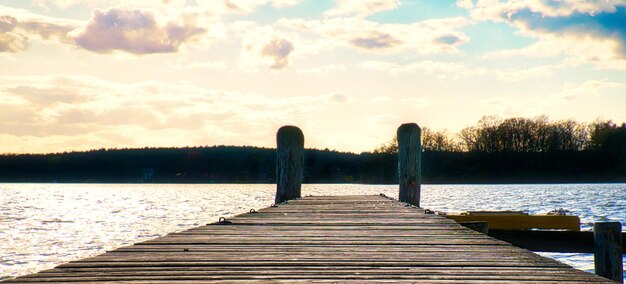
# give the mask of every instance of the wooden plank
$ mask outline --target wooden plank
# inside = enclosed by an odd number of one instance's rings
[[[39,278],[23,278],[17,283],[48,282],[58,283],[77,282],[83,283],[93,281],[108,281],[151,281],[162,281],[164,280],[177,283],[180,281],[191,280],[200,281],[197,283],[205,283],[205,281],[222,281],[229,282],[233,280],[245,280],[249,281],[262,279],[268,281],[285,281],[303,280],[310,281],[323,280],[344,281],[351,280],[370,281],[374,280],[385,281],[410,280],[414,281],[439,280],[458,281],[458,283],[474,283],[477,281],[493,281],[490,283],[501,283],[501,281],[534,281],[534,283],[546,281],[555,280],[555,276],[506,275],[456,275],[444,276],[438,275],[392,274],[378,275],[356,274],[352,275],[346,274],[332,275],[322,274],[300,275],[266,275],[262,274],[252,275],[243,275],[231,274],[229,275],[192,275],[138,276],[99,276]],[[601,280],[592,278],[571,276],[558,278],[560,281],[568,283],[574,282],[591,283],[606,283]]]
[[[28,278],[72,277],[75,272],[82,272],[81,276],[93,277],[98,276],[162,276],[185,275],[193,276],[202,275],[212,276],[219,275],[230,275],[234,274],[243,275],[288,275],[296,273],[301,276],[321,274],[330,275],[353,274],[376,276],[388,274],[420,275],[443,276],[451,275],[454,276],[466,276],[470,275],[479,276],[491,276],[495,275],[518,276],[529,276],[547,277],[558,275],[563,278],[590,279],[598,279],[583,273],[570,273],[548,268],[534,269],[524,268],[492,270],[482,269],[463,269],[465,268],[450,269],[438,267],[416,268],[364,269],[329,269],[325,268],[305,269],[270,269],[270,267],[259,269],[232,269],[219,267],[219,268],[200,270],[190,270],[176,269],[168,270],[160,269],[124,270],[94,270],[62,269],[30,275]]]

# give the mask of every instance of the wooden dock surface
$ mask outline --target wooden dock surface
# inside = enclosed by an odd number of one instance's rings
[[[423,210],[380,196],[318,196],[294,200],[251,213],[242,214],[229,219],[230,224],[210,224],[121,248],[98,256],[64,264],[52,269],[6,281],[8,283],[30,283],[35,282],[58,283],[200,283],[223,282],[373,282],[466,283],[614,283],[604,278],[572,268],[564,264],[467,229],[448,219],[435,215],[425,214]]]

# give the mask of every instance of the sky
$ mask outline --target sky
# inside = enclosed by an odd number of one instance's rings
[[[275,146],[275,133],[281,125],[297,125],[305,132],[305,147],[357,152],[371,150],[391,139],[400,123],[415,122],[424,127],[454,132],[475,124],[482,116],[519,117],[546,115],[553,120],[574,119],[584,123],[600,118],[626,122],[626,0],[509,0],[426,0],[135,0],[0,0],[0,153],[45,153],[110,148],[165,147],[228,145]]]

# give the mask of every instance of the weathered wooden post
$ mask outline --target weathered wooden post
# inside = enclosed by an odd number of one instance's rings
[[[593,227],[594,245],[594,259],[595,273],[600,276],[622,283],[623,283],[623,269],[622,250],[621,227],[621,223],[617,222],[596,222]]]
[[[398,169],[399,191],[399,200],[419,207],[420,203],[421,166],[421,129],[417,124],[412,123],[402,125],[397,129],[398,151]]]
[[[304,137],[302,132],[297,126],[282,126],[277,133],[277,150],[276,154],[277,162],[276,171],[277,189],[275,199],[276,204],[292,199],[301,197],[301,186],[303,175],[303,164],[304,142]]]

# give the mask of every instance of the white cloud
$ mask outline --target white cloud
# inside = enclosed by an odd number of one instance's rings
[[[335,108],[351,101],[350,97],[342,93],[330,93],[313,96],[300,96],[281,98],[268,98],[259,94],[222,90],[209,90],[185,83],[169,84],[153,81],[138,82],[133,84],[121,84],[85,76],[50,75],[46,76],[0,76],[0,107],[4,110],[0,114],[0,144],[5,145],[3,152],[49,152],[117,147],[173,146],[227,144],[250,145],[253,140],[257,146],[271,146],[274,140],[266,138],[280,126],[290,122],[305,126],[320,118],[319,112],[331,107]],[[24,143],[4,144],[19,139]]]
[[[299,4],[302,0],[231,0],[209,1],[166,0],[34,0],[34,4],[47,9],[54,8],[65,9],[76,6],[83,6],[95,9],[102,9],[112,7],[124,7],[128,9],[153,9],[158,10],[162,13],[167,13],[168,10],[178,15],[182,10],[193,10],[200,14],[224,15],[233,13],[238,14],[246,14],[250,13],[260,6],[269,5],[280,8]]]
[[[38,35],[41,39],[45,40],[49,40],[56,41],[64,43],[72,43],[73,39],[69,37],[68,33],[75,29],[75,26],[69,25],[51,23],[30,21],[26,21],[19,23],[18,27],[26,33],[31,34]]]
[[[261,51],[261,55],[267,58],[270,58],[273,62],[270,66],[270,68],[275,69],[282,69],[286,68],[289,64],[289,56],[294,49],[292,42],[291,42],[286,39],[278,37],[274,37],[262,47]]]
[[[603,39],[588,37],[582,37],[570,35],[565,35],[559,36],[547,34],[537,35],[538,41],[526,47],[517,49],[505,50],[488,53],[484,57],[488,59],[493,58],[512,58],[522,56],[543,58],[564,56],[564,63],[573,65],[586,64],[590,64],[599,69],[611,69],[626,70],[626,58],[616,51],[620,49],[620,44],[614,40],[609,38]]]
[[[471,10],[471,14],[475,19],[501,21],[510,17],[520,11],[527,9],[532,12],[551,17],[558,17],[569,16],[575,13],[594,14],[605,12],[615,12],[617,6],[626,4],[625,0],[604,0],[600,1],[578,0],[507,0],[503,1],[499,0],[457,0],[457,6]]]
[[[253,11],[258,7],[264,5],[270,5],[278,8],[292,6],[299,4],[303,0],[226,0],[222,1],[205,1],[208,2],[215,2],[219,3],[222,2],[222,5],[226,6],[230,12],[249,13]]]
[[[35,36],[46,41],[58,41],[66,43],[71,41],[67,34],[78,26],[79,21],[48,17],[32,13],[26,10],[5,7],[0,5],[0,52],[19,52],[28,49],[30,36]]]
[[[394,53],[406,51],[417,54],[458,53],[458,47],[468,42],[469,38],[459,30],[468,24],[467,19],[460,17],[419,21],[409,24],[384,24],[356,17],[347,18],[330,18],[318,20],[292,19],[282,19],[277,22],[277,27],[297,32],[300,34],[315,37],[315,41],[323,44],[316,46],[319,48],[348,47],[367,52],[376,53]]]
[[[468,9],[470,9],[474,7],[474,5],[473,0],[457,0],[456,5],[461,8]]]
[[[419,61],[406,64],[401,64],[393,62],[371,61],[365,61],[359,66],[364,69],[369,70],[384,72],[394,75],[409,73],[421,73],[434,76],[443,79],[452,78],[454,79],[480,76],[495,76],[498,80],[512,82],[516,82],[531,78],[547,78],[553,75],[556,71],[573,65],[570,63],[550,64],[516,69],[506,69],[475,67],[469,66],[464,63],[436,61]]]
[[[16,52],[21,51],[27,49],[28,45],[28,40],[26,36],[15,31],[17,24],[17,19],[9,16],[0,16],[0,52]]]
[[[258,27],[252,24],[252,26],[243,28],[241,32],[242,44],[242,50],[240,56],[238,67],[244,70],[252,72],[259,71],[259,67],[265,66],[277,70],[285,69],[289,66],[291,61],[290,57],[293,53],[295,48],[292,40],[286,35],[273,29],[271,26]]]
[[[564,117],[571,117],[572,112],[569,108],[573,107],[577,108],[579,112],[589,108],[595,108],[598,106],[582,106],[571,103],[578,99],[587,99],[587,101],[593,101],[588,97],[600,95],[610,89],[621,88],[626,88],[626,83],[610,81],[606,79],[601,80],[588,80],[584,82],[576,84],[572,83],[567,83],[556,90],[548,93],[544,90],[536,94],[532,95],[525,94],[521,95],[501,96],[479,101],[481,105],[490,109],[492,113],[504,116],[530,116],[550,114],[558,115]],[[594,116],[610,114],[614,117],[619,117],[619,113],[612,113],[611,109],[606,113],[596,113],[592,112],[576,115]],[[563,111],[564,105],[569,106]]]
[[[374,32],[374,33],[364,36],[356,37],[350,40],[351,44],[357,47],[370,50],[382,49],[386,49],[393,48],[402,44],[403,42],[399,39],[392,37],[390,34]]]
[[[154,15],[148,11],[113,8],[105,11],[95,10],[89,23],[81,30],[76,33],[75,40],[77,45],[88,50],[100,53],[107,53],[113,51],[123,51],[135,54],[144,54],[155,53],[176,52],[181,45],[191,41],[195,37],[205,32],[205,29],[195,25],[192,21],[179,23],[172,22],[165,24],[159,23]]]
[[[500,51],[486,55],[492,57],[530,56],[545,57],[565,55],[567,61],[591,64],[598,68],[607,69],[626,69],[626,33],[622,19],[626,17],[626,1],[622,0],[591,1],[575,0],[550,1],[546,0],[525,1],[517,0],[507,1],[480,0],[476,1],[457,1],[457,5],[468,9],[473,19],[481,21],[486,20],[505,23],[519,29],[522,35],[537,38],[537,42],[521,49]]]
[[[21,9],[17,9],[0,6],[0,16],[9,16],[17,20],[16,26],[11,33],[18,36],[27,44],[30,37],[36,36],[45,41],[59,42],[99,53],[123,52],[133,54],[177,52],[181,47],[192,45],[202,47],[207,47],[220,40],[227,38],[226,34],[227,30],[223,21],[219,16],[227,12],[215,8],[208,3],[200,2],[204,5],[189,5],[184,0],[152,1],[93,1],[39,1],[43,4],[53,6],[60,5],[65,8],[80,4],[88,7],[101,5],[102,9],[96,7],[89,21],[72,20],[45,16]],[[5,37],[0,31],[0,40]],[[12,48],[18,52],[24,49]]]
[[[626,83],[622,83],[612,82],[606,79],[600,80],[590,80],[586,81],[579,85],[566,84],[561,91],[556,97],[571,100],[581,96],[586,96],[599,94],[603,90],[613,88],[626,87]]]
[[[439,76],[450,76],[456,78],[458,78],[479,75],[480,74],[485,74],[487,71],[481,68],[472,68],[460,63],[433,61],[420,61],[407,64],[401,64],[393,62],[369,61],[361,63],[361,67],[365,69],[386,72],[393,74],[416,72]]]
[[[222,17],[229,13],[248,13],[261,5],[280,7],[299,4],[299,0],[247,0],[211,1],[191,3],[182,0],[160,1],[96,1],[91,4],[78,0],[59,1],[39,1],[43,6],[71,7],[79,4],[106,8],[95,8],[89,21],[70,21],[40,16],[34,21],[17,16],[19,33],[26,41],[30,35],[36,35],[45,40],[51,40],[80,47],[98,53],[117,53],[121,52],[139,55],[153,53],[170,53],[189,46],[203,48],[223,40],[228,41],[233,38],[228,35],[241,34],[242,44],[249,54],[242,56],[244,63],[238,65],[252,69],[259,66],[268,66],[273,69],[283,69],[290,65],[292,58],[310,55],[329,48],[348,47],[371,53],[394,53],[407,51],[417,54],[457,53],[460,46],[468,42],[469,38],[459,30],[469,23],[464,17],[428,20],[407,24],[383,24],[363,18],[353,13],[345,17],[333,17],[313,20],[299,19],[282,19],[271,25],[263,27],[255,23],[241,21],[227,24]],[[370,0],[362,6],[370,10],[400,5],[397,1]],[[356,2],[345,1],[337,7],[357,7]],[[265,45],[259,49],[251,50],[250,45]],[[10,36],[11,43],[18,43],[18,37]],[[11,48],[16,51],[24,48]]]
[[[401,1],[397,0],[336,0],[336,7],[324,13],[328,16],[352,16],[354,15],[362,17],[368,16],[379,12],[391,10],[398,8],[401,4]]]
[[[553,64],[541,65],[532,67],[515,69],[494,69],[489,72],[495,74],[499,80],[503,81],[514,82],[522,81],[526,79],[535,78],[541,78],[543,79],[548,78],[554,75],[555,71],[564,69],[572,66],[571,64],[562,63],[558,64]]]

